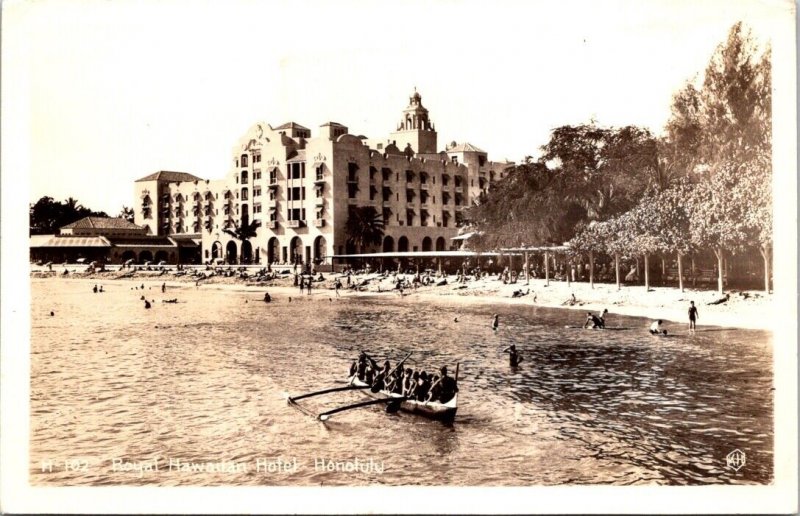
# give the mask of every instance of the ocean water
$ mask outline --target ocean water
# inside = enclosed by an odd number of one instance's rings
[[[528,306],[455,305],[446,301],[426,303],[389,294],[367,298],[334,298],[331,291],[315,291],[312,296],[274,296],[273,304],[262,303],[263,291],[231,292],[187,286],[160,293],[160,283],[120,282],[104,284],[106,293],[92,294],[90,281],[34,278],[32,292],[30,483],[50,486],[171,485],[471,485],[650,484],[681,485],[770,483],[773,477],[773,385],[771,332],[702,327],[693,335],[683,325],[667,325],[668,339],[648,335],[646,319],[610,315],[608,324],[617,331],[580,330],[584,312]],[[431,371],[447,364],[451,374],[459,363],[459,407],[455,422],[450,426],[405,413],[387,414],[380,405],[339,413],[324,424],[287,404],[285,396],[343,385],[351,360],[362,350],[393,363],[411,350],[410,366]],[[362,392],[340,392],[300,401],[310,414],[366,399]],[[526,360],[513,369],[501,349],[514,343]],[[736,449],[746,458],[744,465],[726,459]],[[151,310],[143,309],[142,294],[155,301]],[[494,312],[501,318],[498,332],[490,327]],[[166,298],[178,298],[178,304],[161,303]]]

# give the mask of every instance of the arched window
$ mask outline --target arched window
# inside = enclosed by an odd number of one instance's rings
[[[244,201],[248,200],[248,189],[246,188],[242,188],[241,190],[241,194],[240,198],[243,202]]]
[[[247,184],[248,182],[248,170],[247,172],[246,170],[241,172],[241,184]]]
[[[247,167],[248,165],[248,158],[247,154],[242,154],[240,158],[240,166],[243,167]]]

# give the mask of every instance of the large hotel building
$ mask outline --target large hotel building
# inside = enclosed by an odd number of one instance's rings
[[[233,148],[229,173],[221,180],[205,180],[188,173],[160,171],[135,181],[135,224],[145,227],[148,234],[200,245],[195,259],[204,262],[251,263],[329,263],[333,255],[375,252],[443,251],[453,248],[451,238],[456,237],[459,212],[473,202],[491,182],[502,177],[513,162],[489,162],[486,152],[468,143],[447,145],[443,151],[438,151],[437,133],[419,94],[414,91],[396,129],[387,139],[374,140],[350,134],[346,126],[331,121],[322,125],[314,136],[309,129],[291,121],[274,128],[265,123],[255,123]],[[357,249],[349,244],[346,225],[351,208],[373,206],[385,223],[383,243],[370,249]],[[261,222],[255,237],[241,240],[226,232],[257,220]]]

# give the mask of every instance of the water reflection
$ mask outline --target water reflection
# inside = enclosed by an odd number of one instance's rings
[[[258,303],[259,294],[185,290],[169,293],[185,302],[142,310],[138,294],[126,284],[106,285],[107,294],[86,298],[84,281],[32,281],[31,479],[33,483],[78,484],[241,485],[440,484],[477,485],[768,483],[772,477],[772,338],[767,332],[706,329],[690,336],[683,328],[667,326],[674,339],[646,335],[646,320],[612,315],[611,324],[625,331],[587,331],[564,327],[582,324],[582,312],[531,307],[458,307],[442,303],[423,305],[407,299],[388,298],[327,300],[326,296]],[[451,427],[404,414],[388,415],[378,406],[343,413],[324,425],[288,407],[282,395],[319,389],[342,381],[351,361],[361,349],[394,362],[413,350],[409,365],[431,371],[460,363],[459,415]],[[254,461],[259,457],[296,457],[304,466],[284,475],[163,474],[149,477],[112,474],[104,460],[152,456]],[[387,470],[381,475],[331,473],[314,469],[316,458],[347,459],[355,456],[383,461]],[[39,461],[51,454],[85,454],[98,462],[86,475],[40,472]],[[317,412],[364,399],[358,392],[308,399],[307,408]],[[736,447],[747,452],[747,466],[737,473],[725,467],[725,456]],[[511,369],[502,349],[514,343],[526,359],[519,368]],[[491,330],[491,313],[500,313],[500,330]]]

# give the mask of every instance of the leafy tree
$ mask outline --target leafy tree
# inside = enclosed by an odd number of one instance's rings
[[[121,210],[117,217],[124,219],[130,222],[134,222],[135,214],[133,208],[128,207],[123,205]]]
[[[345,228],[348,243],[353,246],[362,250],[370,246],[376,246],[382,244],[384,233],[384,222],[381,214],[373,206],[352,206],[349,210]]]
[[[54,201],[52,197],[44,196],[30,207],[29,218],[30,216],[29,226],[30,234],[57,234],[60,228],[88,216],[108,217],[106,213],[101,211],[97,212],[83,206],[75,199],[71,197],[63,202]]]

